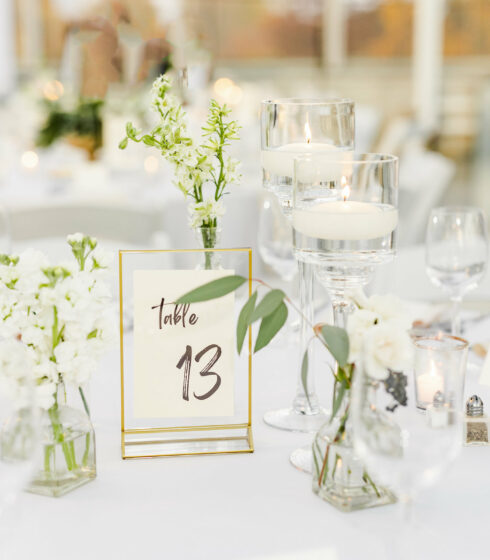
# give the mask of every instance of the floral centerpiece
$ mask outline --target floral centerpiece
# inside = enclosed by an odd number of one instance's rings
[[[92,161],[96,159],[96,152],[102,145],[102,120],[101,111],[104,103],[101,99],[81,98],[74,102],[64,95],[59,101],[44,101],[47,114],[45,121],[38,133],[35,144],[41,147],[48,147],[58,140],[62,138],[74,146],[83,149],[87,152],[88,159]]]
[[[0,311],[2,319],[0,323],[0,357],[2,386],[17,400],[19,409],[25,405],[26,391],[33,390],[35,403],[42,409],[42,426],[43,464],[31,485],[32,491],[52,495],[59,495],[95,477],[95,442],[84,386],[96,368],[98,358],[113,338],[115,329],[114,311],[107,277],[108,257],[98,249],[96,239],[80,234],[67,237],[74,259],[52,267],[43,253],[29,250],[17,256],[0,255]],[[79,404],[77,408],[67,407],[69,392],[73,387]]]
[[[120,142],[119,147],[125,149],[129,141],[142,142],[146,145],[157,149],[173,167],[175,175],[175,184],[190,202],[190,224],[198,233],[204,248],[211,249],[217,245],[219,229],[219,220],[224,213],[223,197],[228,191],[229,186],[240,181],[239,161],[226,154],[226,148],[232,140],[238,139],[239,126],[237,122],[229,119],[231,109],[211,99],[209,113],[206,123],[202,128],[203,136],[201,143],[197,143],[189,134],[186,114],[177,98],[171,91],[172,81],[166,76],[161,76],[153,82],[151,107],[157,116],[157,124],[147,133],[139,132],[132,123],[128,122],[126,128],[126,137]],[[206,268],[212,268],[212,253],[206,253]]]
[[[400,300],[392,295],[366,297],[362,292],[352,298],[356,309],[349,318],[347,329],[324,324],[310,325],[312,329],[312,339],[317,338],[330,353],[336,362],[331,369],[334,381],[332,410],[330,419],[318,432],[313,443],[313,491],[339,509],[347,511],[391,503],[395,499],[393,495],[374,481],[354,453],[350,417],[351,388],[357,371],[363,369],[374,383],[383,384],[392,401],[392,410],[407,403],[406,388],[407,380],[403,372],[411,362],[412,348],[409,332],[411,321]],[[283,326],[288,314],[286,303],[295,308],[294,304],[282,290],[271,289],[259,280],[260,285],[268,287],[269,291],[258,302],[258,291],[254,292],[242,309],[237,322],[237,348],[240,353],[249,326],[259,320],[260,324],[254,348],[255,352],[265,347]],[[229,276],[204,285],[180,297],[178,303],[192,303],[223,296],[241,286],[247,280],[240,276]],[[302,365],[302,380],[307,396],[308,355],[306,351]]]

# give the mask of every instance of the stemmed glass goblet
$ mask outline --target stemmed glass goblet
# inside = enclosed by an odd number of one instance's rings
[[[327,290],[333,306],[335,326],[346,328],[347,317],[354,309],[350,295],[355,291],[368,283],[376,265],[392,260],[395,252],[395,232],[398,221],[397,200],[397,181],[398,161],[396,157],[384,154],[339,153],[307,155],[296,158],[292,221],[293,225],[293,244],[297,258],[314,266],[317,277]],[[373,496],[363,477],[362,467],[352,454],[352,441],[348,423],[341,443],[337,443],[336,433],[332,434],[332,426],[339,420],[335,417],[328,420],[315,437],[314,446],[315,465],[324,465],[313,489],[332,504],[353,509],[370,506],[381,497]],[[349,409],[348,389],[343,395],[335,384],[333,401],[342,400],[342,405],[336,408],[343,414]],[[302,470],[311,470],[311,454],[295,452],[291,460],[303,465]],[[336,447],[331,460],[339,456],[342,469],[337,470],[334,464],[327,466],[328,448]]]
[[[426,268],[427,274],[432,283],[441,288],[448,294],[453,306],[452,312],[451,331],[453,335],[457,336],[461,335],[460,315],[459,310],[464,294],[477,287],[486,272],[488,253],[488,243],[486,222],[485,217],[481,209],[473,207],[455,207],[447,206],[433,209],[430,214],[426,237]]]

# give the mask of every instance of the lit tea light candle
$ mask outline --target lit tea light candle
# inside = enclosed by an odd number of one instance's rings
[[[343,188],[342,193],[343,200],[337,200],[321,203],[307,208],[294,209],[292,217],[294,229],[308,237],[329,240],[364,240],[380,238],[392,233],[398,224],[398,212],[396,208],[390,205],[355,201],[348,200],[350,193],[350,188],[346,183],[345,177],[342,177]]]
[[[312,154],[325,153],[339,151],[338,147],[332,144],[315,142],[312,141],[311,129],[309,123],[305,123],[304,131],[305,135],[305,142],[298,142],[286,144],[270,150],[261,150],[262,167],[271,174],[292,178],[294,171],[294,162],[295,158],[302,154]],[[329,172],[322,165],[322,171]]]
[[[432,361],[430,369],[427,373],[419,375],[416,379],[417,395],[418,405],[420,408],[424,408],[433,403],[434,397],[438,392],[443,392],[444,386],[444,378],[437,370],[435,365]]]

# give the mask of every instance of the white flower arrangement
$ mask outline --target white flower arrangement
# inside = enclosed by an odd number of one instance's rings
[[[78,233],[67,237],[74,259],[58,266],[52,266],[41,252],[29,250],[17,256],[0,255],[0,312],[2,319],[0,323],[0,382],[3,389],[8,391],[21,408],[25,403],[25,380],[29,378],[34,387],[37,405],[47,410],[56,405],[56,389],[59,384],[66,383],[80,387],[87,381],[96,368],[97,360],[114,337],[116,320],[107,277],[108,256],[97,248],[97,240]]]
[[[358,308],[349,318],[347,329],[349,340],[349,362],[363,366],[370,377],[377,380],[384,380],[388,377],[389,371],[404,371],[410,364],[412,356],[412,345],[409,333],[411,326],[411,320],[401,300],[391,295],[374,295],[367,299],[364,295],[357,295],[355,299]]]
[[[191,199],[190,212],[190,223],[193,228],[202,227],[217,227],[218,219],[224,214],[224,206],[221,201],[229,186],[240,182],[239,161],[224,154],[231,140],[238,140],[238,122],[227,119],[231,111],[226,105],[221,106],[213,99],[210,103],[208,119],[202,128],[203,140],[201,144],[196,144],[189,134],[186,115],[178,99],[171,91],[172,81],[163,74],[153,82],[151,107],[158,117],[158,121],[148,134],[142,134],[129,121],[126,126],[126,137],[120,142],[119,147],[125,149],[129,141],[142,142],[148,146],[157,148],[165,158],[173,165],[176,185],[185,196]],[[210,196],[205,195],[211,191]]]

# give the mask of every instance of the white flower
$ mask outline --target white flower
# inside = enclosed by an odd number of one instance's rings
[[[378,318],[372,310],[358,309],[349,317],[347,325],[347,330],[349,338],[349,363],[355,363],[361,358],[364,348],[364,342],[366,335],[371,328],[376,325]]]
[[[372,311],[383,321],[394,320],[398,322],[406,329],[410,329],[412,325],[412,321],[404,303],[401,299],[391,294],[385,295],[373,295],[368,298],[365,308]]]
[[[65,265],[51,267],[43,254],[35,251],[28,251],[17,257],[3,257],[0,262],[0,334],[5,340],[0,343],[0,390],[9,390],[13,398],[19,403],[26,402],[26,387],[32,387],[39,405],[46,409],[52,406],[57,385],[62,382],[78,385],[87,381],[96,368],[96,360],[112,340],[116,321],[105,267],[110,263],[109,257],[102,251],[96,248],[97,240],[79,233],[68,237],[74,259]]]
[[[387,321],[369,328],[365,336],[362,361],[367,373],[371,378],[381,380],[386,379],[389,369],[396,371],[402,371],[408,367],[410,363],[412,355],[412,346],[410,337],[406,329],[402,328],[398,321]]]
[[[67,236],[67,241],[69,244],[82,243],[84,238],[85,237],[83,233],[78,232],[74,234],[72,234]]]
[[[201,203],[196,204],[190,208],[190,224],[192,228],[200,227],[207,223],[224,215],[225,211],[225,208],[221,200],[215,201],[214,199],[210,198]]]

